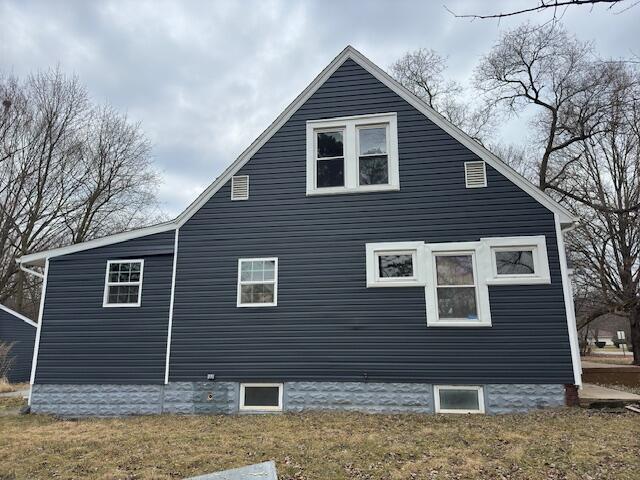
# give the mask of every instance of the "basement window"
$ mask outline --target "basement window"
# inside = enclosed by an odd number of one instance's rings
[[[108,260],[107,265],[103,303],[103,307],[140,307],[141,301],[144,260]]]
[[[485,413],[483,388],[479,386],[435,386],[434,391],[435,409],[436,413],[455,413],[462,414]]]
[[[239,410],[242,411],[264,412],[283,411],[283,384],[275,383],[271,384],[265,383],[242,383],[240,386],[240,401]]]
[[[390,113],[307,121],[307,195],[351,193],[374,191],[399,190],[397,123],[396,113]]]

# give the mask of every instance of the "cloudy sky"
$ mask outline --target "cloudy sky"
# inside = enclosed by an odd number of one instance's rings
[[[154,160],[164,179],[158,194],[170,216],[179,213],[268,125],[347,44],[351,44],[384,69],[405,52],[420,47],[432,48],[448,57],[449,75],[466,84],[480,56],[488,50],[503,30],[527,20],[543,23],[550,14],[537,14],[500,21],[456,19],[442,5],[457,13],[486,13],[495,2],[445,0],[435,1],[332,1],[221,1],[58,1],[0,0],[0,71],[20,75],[59,64],[66,72],[78,74],[96,102],[108,102],[141,123],[153,146]],[[601,6],[568,10],[562,18],[566,28],[584,40],[593,40],[600,54],[619,58],[640,52],[640,6],[626,11]],[[524,128],[507,125],[498,133],[513,142]],[[530,5],[534,0],[503,1],[507,8]]]

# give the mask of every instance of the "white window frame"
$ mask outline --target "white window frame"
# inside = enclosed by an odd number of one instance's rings
[[[426,282],[425,293],[427,316],[427,326],[442,327],[486,327],[491,326],[490,301],[486,279],[490,268],[490,261],[488,247],[484,242],[453,242],[438,244],[426,244]],[[471,255],[473,264],[476,295],[477,320],[461,320],[440,319],[438,310],[437,293],[437,285],[436,256],[453,256],[455,255]]]
[[[283,389],[284,391],[283,383],[240,383],[240,390],[239,409],[240,411],[259,412],[278,412],[283,411]],[[278,406],[245,406],[245,387],[279,387]]]
[[[482,386],[456,385],[434,385],[434,399],[435,411],[436,413],[467,414],[484,414],[485,412],[484,392]],[[440,399],[440,390],[474,390],[478,392],[478,402],[479,410],[448,409],[441,408]]]
[[[103,307],[106,308],[135,307],[140,307],[141,303],[143,283],[144,263],[144,259],[123,259],[119,260],[108,260],[107,263],[105,277],[105,283],[103,295]],[[123,264],[126,263],[140,263],[140,280],[137,282],[110,282],[109,277],[110,265],[115,264]],[[108,303],[109,286],[138,286],[138,299],[137,303]]]
[[[270,307],[277,306],[278,275],[278,257],[261,257],[257,258],[238,258],[237,287],[237,307]],[[241,281],[241,264],[246,261],[274,261],[274,281]],[[241,285],[254,284],[274,284],[274,298],[272,303],[242,303],[241,298]]]
[[[367,287],[409,287],[422,286],[425,284],[424,251],[424,242],[386,242],[382,243],[372,243],[366,244],[366,269]],[[412,255],[413,265],[413,277],[408,277],[387,278],[379,276],[379,257],[384,255]]]
[[[307,121],[306,125],[307,167],[307,195],[316,195],[391,191],[400,190],[399,174],[397,119],[397,113],[390,113],[342,117],[328,119]],[[359,129],[368,127],[372,128],[386,126],[387,130],[387,148],[388,184],[374,185],[359,185]],[[335,131],[343,130],[344,186],[330,187],[317,187],[316,174],[317,133],[324,131]]]
[[[490,248],[491,262],[491,274],[487,281],[488,285],[519,285],[542,284],[550,284],[551,282],[545,236],[522,236],[520,237],[507,237],[483,238],[482,241],[488,244]],[[495,253],[503,251],[513,251],[516,250],[531,250],[533,255],[534,268],[535,274],[498,274]]]

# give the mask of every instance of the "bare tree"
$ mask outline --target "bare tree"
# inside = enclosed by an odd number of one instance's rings
[[[625,10],[640,3],[636,0],[631,1],[623,0],[537,0],[532,2],[529,7],[513,10],[509,10],[497,13],[489,14],[456,14],[446,7],[445,8],[456,17],[461,18],[484,19],[497,19],[549,10],[553,10],[554,18],[556,17],[558,11],[564,12],[569,7],[589,6],[593,7],[596,4],[606,4],[610,10],[615,6],[621,4],[626,4]]]
[[[155,189],[158,179],[150,163],[150,146],[138,126],[130,124],[126,118],[108,107],[99,107],[92,104],[85,89],[76,77],[65,76],[59,69],[34,74],[23,81],[10,77],[0,78],[0,98],[3,102],[0,121],[0,303],[10,299],[17,309],[33,315],[37,298],[34,281],[18,269],[15,259],[26,253],[91,239],[155,220],[158,215]]]
[[[493,127],[491,111],[485,106],[473,106],[461,100],[465,90],[458,82],[445,78],[444,73],[447,67],[446,59],[434,50],[422,48],[406,54],[391,65],[389,69],[392,76],[407,89],[422,99],[438,113],[465,132],[474,139],[480,143],[487,139]]]
[[[608,102],[618,87],[617,83],[622,77],[619,71],[625,67],[622,62],[602,61],[595,56],[591,44],[580,41],[567,33],[561,25],[556,23],[542,26],[523,25],[505,33],[488,54],[483,57],[476,71],[475,82],[489,105],[500,107],[505,113],[519,115],[526,107],[534,107],[537,112],[533,125],[538,136],[540,152],[537,180],[540,189],[554,191],[562,198],[568,197],[596,209],[611,208],[586,197],[581,199],[562,186],[567,170],[572,164],[581,160],[581,152],[573,156],[568,155],[573,146],[600,133],[607,127],[606,122]],[[639,209],[640,205],[629,205],[629,209]]]

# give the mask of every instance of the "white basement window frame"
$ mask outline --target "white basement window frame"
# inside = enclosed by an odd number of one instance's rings
[[[438,244],[426,244],[426,282],[425,293],[427,317],[427,326],[442,327],[486,327],[491,326],[491,319],[489,295],[486,279],[490,271],[490,259],[487,245],[483,242],[454,242]],[[455,289],[469,289],[474,287],[475,316],[464,318],[442,318],[439,306],[439,300],[445,291]],[[450,281],[438,278],[438,259],[443,257],[470,257],[473,281],[471,282],[454,283]]]
[[[141,307],[144,266],[144,259],[123,259],[121,260],[108,260],[107,263],[105,277],[105,284],[103,298],[103,307]],[[135,286],[137,289],[136,302],[119,301],[120,298],[126,297],[130,297],[130,293],[124,294],[112,293],[112,289],[124,288],[129,290]],[[118,301],[113,302],[109,300],[115,294]],[[121,265],[129,265],[129,267],[123,269]],[[133,268],[133,265],[138,265],[138,268]]]
[[[518,237],[498,237],[481,239],[490,247],[491,265],[491,274],[487,281],[488,285],[517,285],[550,284],[551,282],[545,236],[522,236]],[[521,269],[533,264],[533,272],[527,273],[506,273],[500,271],[503,267],[498,257],[518,253],[522,254]]]
[[[340,194],[400,190],[398,148],[397,117],[396,113],[379,114],[344,117],[308,121],[306,125],[307,195]],[[386,183],[365,184],[365,181],[372,181],[360,171],[363,162],[382,161],[386,155],[387,166]],[[342,162],[342,181],[340,181],[340,171],[331,183],[335,185],[323,186],[318,187],[318,162],[331,162]],[[372,129],[385,130],[385,152],[379,146],[377,151],[362,151],[362,136]],[[336,139],[342,138],[342,151],[336,150],[323,155],[319,154],[318,147],[318,137],[321,133]]]
[[[435,412],[438,413],[465,414],[484,414],[485,412],[484,392],[482,386],[456,385],[434,385],[434,398]],[[477,392],[477,408],[470,409],[466,408],[447,408],[447,407],[442,400],[441,393],[449,391],[461,391],[465,392],[469,391],[473,391]]]
[[[279,412],[283,410],[283,383],[240,383],[240,392],[239,409],[240,411],[255,412]],[[248,404],[246,400],[246,390],[249,388],[278,388],[278,393],[277,404],[273,405],[266,405]]]
[[[237,287],[237,307],[264,307],[277,306],[278,267],[278,257],[262,257],[260,258],[242,258],[238,259]],[[265,286],[266,285],[272,285],[273,295],[272,301],[268,302],[251,302],[243,301],[243,287]],[[267,263],[273,263],[273,274],[270,275],[271,269],[265,267]],[[254,269],[255,265],[263,263],[262,269]],[[245,264],[251,267],[242,269]],[[251,295],[256,293],[252,291]]]
[[[367,287],[409,287],[422,286],[425,284],[424,251],[424,242],[386,242],[382,243],[370,243],[366,244],[366,267]],[[386,276],[382,274],[382,269],[385,257],[397,257],[400,256],[411,256],[411,276]]]

